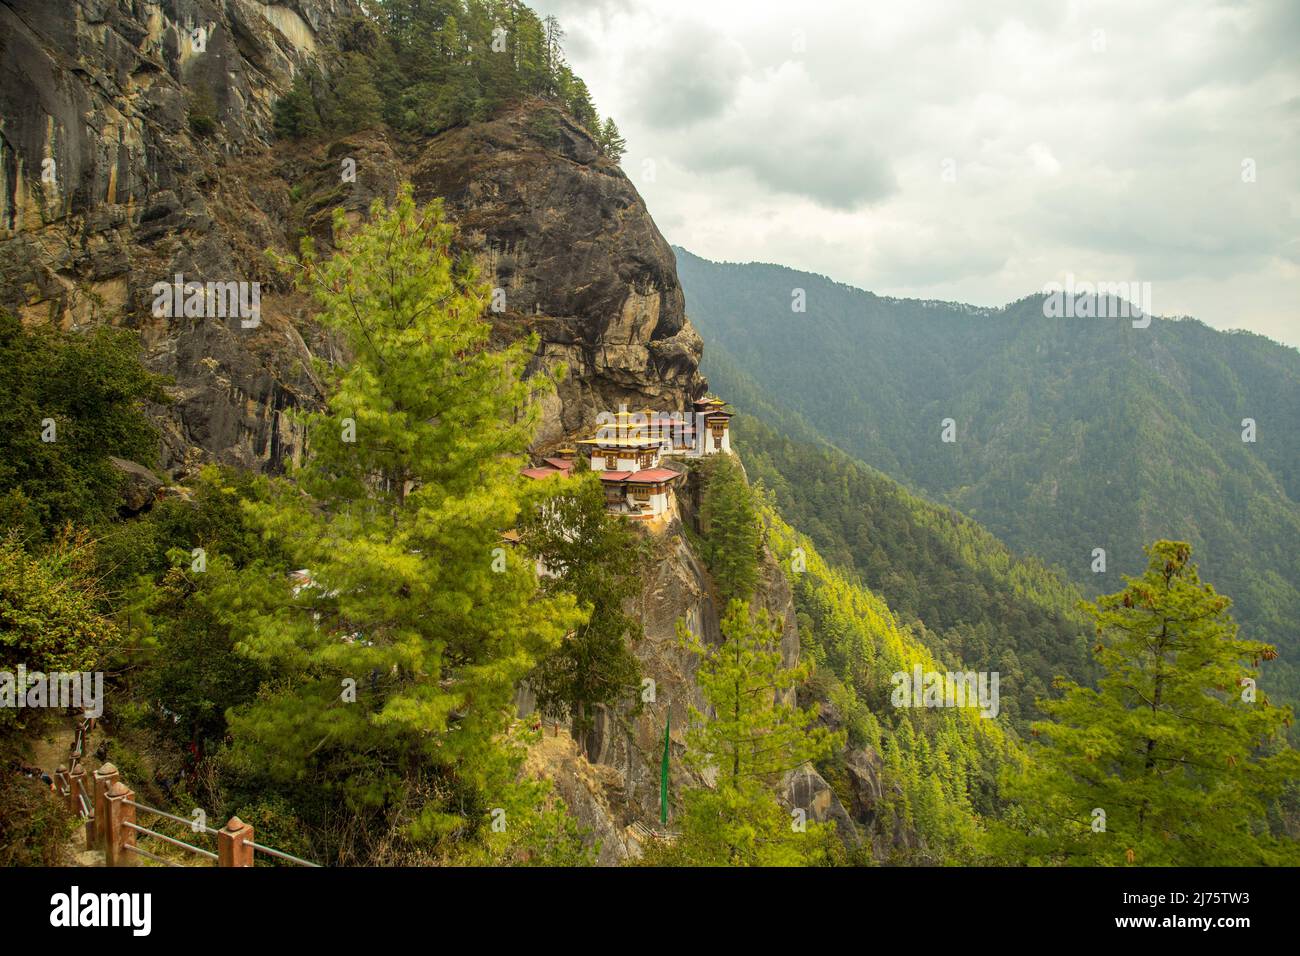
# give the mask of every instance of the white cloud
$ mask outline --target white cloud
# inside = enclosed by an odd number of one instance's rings
[[[1024,296],[1063,274],[1155,282],[1159,312],[1192,314],[1218,327],[1245,327],[1300,346],[1300,129],[1299,5],[1289,0],[1072,0],[1066,3],[942,0],[809,0],[797,5],[756,0],[536,0],[539,13],[556,12],[569,34],[568,51],[603,113],[614,114],[630,144],[624,165],[668,239],[710,259],[781,262],[887,294],[950,298],[993,306]],[[1254,162],[1256,182],[1241,182],[1242,161]]]

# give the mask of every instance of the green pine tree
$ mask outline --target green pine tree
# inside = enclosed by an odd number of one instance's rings
[[[1148,569],[1122,590],[1083,607],[1096,623],[1098,642],[1094,651],[1105,673],[1095,690],[1061,680],[1064,697],[1041,704],[1050,719],[1033,725],[1041,744],[1027,773],[1010,781],[1026,822],[1013,833],[1002,833],[1002,850],[1014,859],[1058,863],[1164,865],[1220,865],[1295,862],[1300,858],[1294,841],[1274,839],[1266,823],[1271,805],[1287,783],[1300,775],[1300,754],[1286,745],[1282,730],[1292,720],[1289,709],[1272,707],[1263,691],[1251,698],[1259,660],[1274,653],[1268,645],[1242,638],[1228,613],[1231,601],[1200,580],[1187,543],[1160,540],[1148,549]]]
[[[639,570],[646,550],[641,539],[624,523],[606,513],[603,490],[597,477],[589,473],[561,481],[559,490],[546,496],[520,523],[521,541],[527,552],[541,560],[546,571],[541,588],[548,594],[572,594],[590,614],[586,621],[565,637],[560,647],[545,657],[527,680],[536,695],[539,712],[553,720],[572,719],[577,736],[591,729],[595,706],[612,707],[624,701],[638,701],[641,670],[630,646],[642,633],[640,620],[624,611],[626,603],[640,592]]]
[[[717,768],[720,780],[731,785],[752,779],[774,786],[784,773],[827,755],[842,739],[817,723],[816,709],[801,709],[791,702],[794,688],[809,677],[809,666],[785,667],[782,656],[780,624],[763,609],[754,616],[744,602],[733,598],[721,623],[725,642],[720,646],[708,646],[679,620],[677,627],[679,639],[701,659],[696,680],[713,713],[707,716],[691,709],[692,726],[688,734],[688,755],[698,769]]]
[[[612,117],[607,117],[598,136],[598,142],[606,156],[618,164],[626,151],[626,139],[622,137],[618,128]]]
[[[269,500],[246,505],[250,521],[310,576],[292,583],[282,569],[255,563],[236,576],[221,601],[240,652],[273,670],[275,678],[256,702],[231,715],[236,762],[244,772],[286,787],[308,783],[328,815],[339,797],[377,842],[398,838],[453,854],[456,842],[486,835],[493,809],[512,807],[518,760],[504,742],[516,684],[583,619],[571,597],[539,595],[533,563],[501,548],[500,532],[518,522],[523,492],[517,473],[539,415],[532,400],[544,383],[520,378],[537,341],[526,339],[500,352],[488,348],[487,289],[451,254],[454,232],[438,201],[418,209],[407,184],[390,210],[376,201],[367,225],[348,233],[342,209],[335,212],[336,253],[322,262],[305,239],[301,258],[280,263],[321,306],[317,318],[354,356],[349,366],[321,368],[328,394],[326,411],[305,415],[312,453],[293,483],[279,482]],[[528,832],[517,818],[506,833]]]
[[[346,53],[344,57],[342,69],[336,75],[333,82],[333,102],[329,114],[330,124],[333,129],[343,132],[350,132],[378,125],[382,118],[384,103],[375,85],[373,67],[370,60],[360,53]]]
[[[657,848],[652,861],[674,865],[812,865],[832,861],[838,850],[832,825],[803,820],[782,808],[773,789],[789,771],[822,758],[844,744],[844,736],[817,725],[817,711],[797,707],[792,701],[794,687],[808,678],[808,666],[784,667],[780,645],[780,627],[764,610],[753,616],[745,602],[733,599],[721,624],[725,642],[719,647],[707,646],[678,621],[678,638],[701,659],[696,680],[711,710],[708,716],[691,707],[691,726],[687,733],[687,760],[697,771],[717,774],[717,787],[687,791],[679,824],[681,834],[672,848]]]
[[[701,518],[706,537],[706,553],[709,566],[724,602],[736,598],[747,600],[754,592],[758,579],[758,562],[761,545],[761,527],[755,497],[735,456],[725,454],[712,457],[707,466]]]
[[[319,134],[321,125],[310,83],[307,76],[303,71],[296,75],[290,91],[276,101],[274,108],[274,130],[279,137],[295,139]]]

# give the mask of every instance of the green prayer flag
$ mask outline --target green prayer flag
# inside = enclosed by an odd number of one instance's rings
[[[668,820],[668,799],[669,777],[670,743],[670,715],[666,718],[664,744],[661,765],[660,821],[662,825],[666,825]]]

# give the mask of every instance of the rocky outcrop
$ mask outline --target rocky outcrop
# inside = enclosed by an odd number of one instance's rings
[[[788,806],[804,810],[808,818],[816,821],[833,823],[841,840],[847,846],[855,847],[859,844],[860,838],[852,817],[843,805],[828,782],[812,767],[806,765],[789,773],[786,781],[785,798]]]
[[[616,411],[623,401],[634,409],[682,410],[705,389],[697,371],[703,343],[687,319],[673,252],[655,226],[639,194],[617,165],[604,156],[589,135],[556,107],[535,103],[494,120],[441,135],[422,150],[412,170],[418,197],[443,196],[472,248],[481,249],[481,261],[494,286],[504,291],[505,310],[498,320],[511,327],[537,330],[543,341],[537,363],[566,365],[569,373],[559,387],[561,414],[549,422],[552,435],[586,427],[599,411]]]
[[[113,467],[123,475],[122,490],[122,510],[129,514],[134,514],[144,510],[151,506],[159,489],[163,486],[163,482],[147,468],[135,462],[111,456],[109,460]]]
[[[301,450],[302,437],[288,428],[284,410],[317,399],[305,341],[289,319],[302,309],[291,297],[263,303],[263,325],[246,329],[235,319],[156,317],[152,285],[181,274],[187,281],[266,282],[269,270],[260,252],[268,246],[288,246],[290,224],[275,213],[287,208],[288,183],[267,182],[255,173],[268,150],[273,102],[345,15],[358,11],[354,0],[171,0],[164,4],[132,0],[0,0],[0,118],[0,305],[15,311],[27,322],[54,321],[69,327],[108,322],[140,330],[149,367],[176,380],[174,405],[154,410],[163,430],[162,462],[174,475],[210,459],[260,469],[275,468]]]
[[[286,289],[262,252],[293,249],[303,233],[328,243],[330,212],[340,205],[359,218],[375,197],[390,199],[401,180],[414,180],[421,201],[445,196],[488,280],[505,291],[505,311],[492,317],[503,337],[536,330],[542,338],[532,370],[564,363],[570,372],[545,410],[540,443],[591,424],[597,412],[627,403],[679,410],[705,387],[698,374],[701,341],[686,319],[673,255],[630,182],[569,117],[540,101],[521,105],[496,119],[399,147],[379,132],[314,143],[276,143],[271,134],[273,102],[358,8],[356,0],[67,0],[0,0],[0,303],[30,323],[53,320],[70,327],[107,322],[139,329],[150,368],[174,378],[176,403],[154,411],[164,431],[162,462],[174,477],[209,459],[274,472],[302,453],[304,439],[286,412],[321,399],[310,358],[339,356],[310,321],[310,304]],[[154,316],[152,287],[180,275],[187,281],[258,283],[262,293],[260,324],[247,328],[237,319]]]
[[[639,710],[598,708],[592,730],[581,738],[579,750],[587,764],[603,768],[600,776],[582,771],[584,781],[600,783],[600,799],[588,796],[589,787],[566,778],[581,765],[559,764],[561,776],[549,775],[570,809],[592,829],[592,839],[602,842],[601,862],[618,862],[637,852],[637,842],[626,830],[638,824],[651,830],[658,827],[660,771],[665,723],[670,727],[670,792],[674,800],[687,788],[713,785],[714,774],[694,772],[684,761],[691,708],[708,714],[708,705],[696,683],[697,660],[676,639],[676,622],[683,621],[707,643],[721,644],[719,603],[712,580],[678,525],[650,542],[655,552],[634,611],[643,626],[643,635],[633,647],[645,677],[652,682]],[[788,774],[780,793],[789,807],[803,809],[811,820],[834,823],[847,845],[857,845],[860,837],[847,810],[816,769],[808,766]],[[791,591],[774,557],[766,552],[755,602],[782,624],[781,652],[786,667],[798,665],[800,648]],[[519,696],[519,715],[531,714],[533,702],[525,687]],[[572,740],[568,728],[560,728],[557,740]],[[617,833],[612,844],[599,836]],[[555,733],[548,723],[546,734]]]
[[[589,762],[571,736],[564,733],[553,736],[545,735],[528,750],[523,770],[531,776],[552,781],[554,796],[564,804],[570,816],[587,832],[589,841],[597,850],[596,862],[600,865],[616,865],[639,853],[636,842],[629,837],[626,826],[620,822],[621,814],[610,805],[617,802],[621,793],[622,782],[615,769]]]

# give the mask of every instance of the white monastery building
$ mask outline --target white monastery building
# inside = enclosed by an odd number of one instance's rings
[[[694,402],[694,414],[621,411],[615,414],[601,414],[596,435],[576,442],[590,457],[591,470],[597,473],[604,488],[607,511],[635,520],[654,520],[676,511],[675,488],[686,473],[663,465],[665,457],[697,457],[730,452],[729,422],[733,414],[726,410],[727,402],[717,398],[707,398]],[[578,450],[567,446],[521,474],[535,480],[572,474]]]

